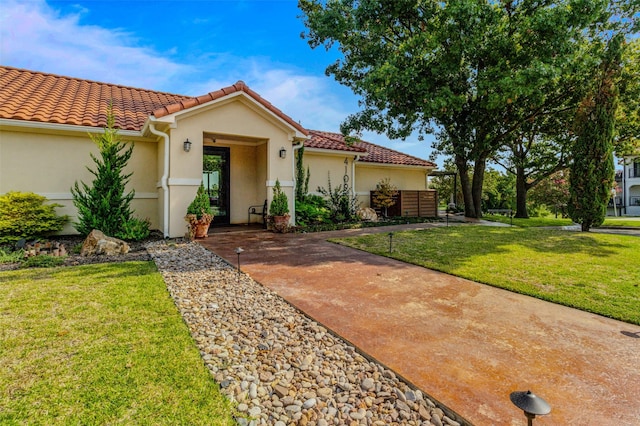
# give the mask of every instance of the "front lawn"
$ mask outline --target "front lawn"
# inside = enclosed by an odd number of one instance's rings
[[[570,219],[564,218],[556,218],[552,216],[544,217],[532,217],[524,219],[522,218],[511,218],[508,216],[496,214],[492,215],[488,214],[483,216],[484,220],[499,222],[507,224],[512,224],[519,227],[528,227],[569,226],[574,224]]]
[[[232,408],[222,395],[200,358],[199,353],[153,262],[130,262],[124,263],[0,272],[0,420],[0,424],[64,425],[74,424],[233,425]]]
[[[631,217],[625,218],[619,217],[611,218],[607,217],[602,226],[623,227],[640,227],[640,217]]]
[[[637,264],[640,257],[640,237],[529,228],[507,227],[455,226],[393,233],[393,252],[389,254],[389,238],[386,233],[332,240],[341,244],[469,279],[635,324],[640,324],[640,269]]]

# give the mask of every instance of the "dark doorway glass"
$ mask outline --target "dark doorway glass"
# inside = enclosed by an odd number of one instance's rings
[[[230,149],[223,147],[215,147],[205,146],[203,160],[203,184],[209,196],[210,204],[214,213],[214,218],[213,223],[218,224],[229,224],[230,219],[229,215],[230,187],[230,170],[229,163]]]

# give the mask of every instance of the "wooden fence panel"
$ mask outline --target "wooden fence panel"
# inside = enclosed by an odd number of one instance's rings
[[[437,192],[434,190],[400,190],[395,197],[396,203],[387,209],[387,213],[389,217],[407,216],[410,217],[437,217]],[[370,204],[372,208],[375,208],[373,204],[373,198],[375,191],[370,191]],[[381,209],[375,209],[381,213]]]

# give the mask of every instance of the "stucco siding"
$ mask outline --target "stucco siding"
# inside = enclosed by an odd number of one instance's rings
[[[71,189],[76,181],[91,185],[94,177],[86,168],[95,169],[95,164],[89,154],[100,157],[98,149],[86,133],[70,134],[48,134],[36,132],[27,132],[8,130],[1,130],[0,135],[0,194],[12,191],[32,192],[45,196],[50,200],[63,206],[55,211],[59,214],[67,214],[75,221],[78,213],[72,202]],[[156,143],[140,140],[135,142],[134,153],[124,173],[133,172],[127,190],[135,189],[137,198],[131,203],[137,217],[150,219],[152,228],[158,228],[156,176]],[[72,234],[77,232],[69,223],[60,233]]]
[[[258,109],[248,101],[239,97],[193,114],[177,117],[177,124],[171,129],[170,202],[171,206],[170,235],[173,237],[185,234],[184,217],[188,205],[194,197],[202,176],[203,145],[207,145],[229,148],[230,171],[230,224],[247,223],[247,209],[252,205],[262,205],[267,198],[270,203],[272,193],[268,184],[278,179],[282,182],[293,182],[293,164],[292,135],[286,127],[273,118]],[[188,138],[192,143],[191,152],[184,152],[183,143]],[[285,159],[279,158],[279,151],[283,146],[288,153]],[[293,205],[292,191],[289,186],[287,193],[291,209]],[[209,135],[215,135],[215,143],[209,142]]]
[[[353,182],[352,169],[353,155],[324,155],[320,153],[304,151],[303,162],[306,174],[307,167],[310,171],[309,188],[309,193],[313,194],[320,195],[319,187],[329,190],[329,178],[331,181],[331,188],[334,189],[339,186],[344,184],[346,175],[348,184],[351,188]],[[345,160],[347,160],[347,164],[345,166]]]
[[[423,169],[376,166],[365,165],[356,163],[356,192],[361,205],[369,207],[370,201],[370,191],[375,190],[377,185],[384,179],[389,178],[391,184],[395,186],[398,190],[422,190],[427,189],[426,178],[427,170]]]

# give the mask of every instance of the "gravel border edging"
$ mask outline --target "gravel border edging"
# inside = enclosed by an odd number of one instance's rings
[[[282,426],[290,424],[327,426],[332,425],[440,425],[456,426],[470,424],[451,410],[427,396],[383,365],[360,353],[356,348],[310,318],[276,294],[258,283],[213,253],[196,243],[177,243],[155,242],[147,245],[147,250],[163,276],[169,292],[196,342],[205,364],[221,387],[222,393],[237,404],[237,410],[242,414],[236,419],[240,425],[271,425]]]

